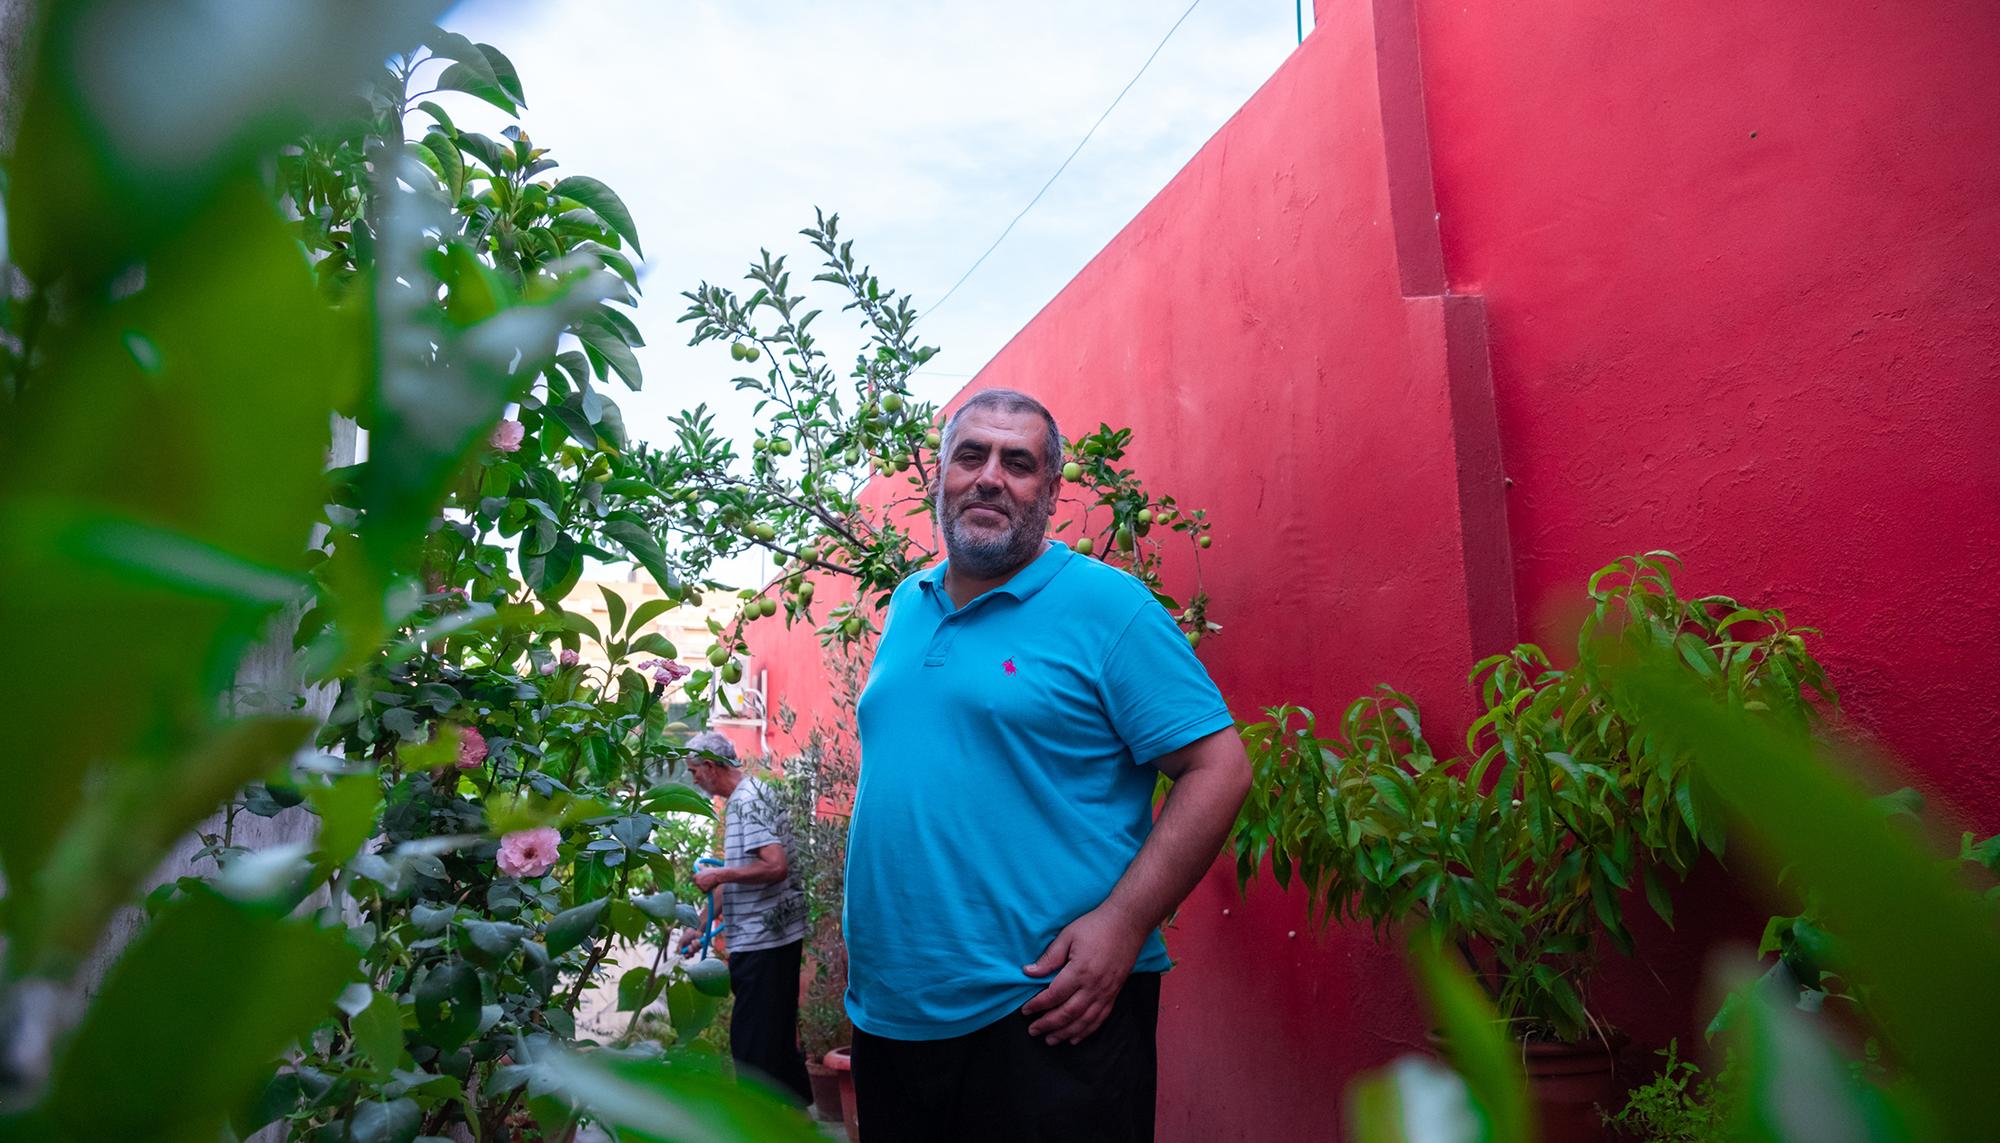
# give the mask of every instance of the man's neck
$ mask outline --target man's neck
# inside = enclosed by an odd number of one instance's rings
[[[726,800],[736,791],[744,777],[743,773],[738,770],[730,770],[717,781],[718,795]]]
[[[954,608],[962,608],[972,600],[1011,580],[1045,551],[1045,545],[1014,567],[994,577],[986,578],[975,578],[961,572],[954,561],[947,560],[943,578],[943,586],[953,601]]]

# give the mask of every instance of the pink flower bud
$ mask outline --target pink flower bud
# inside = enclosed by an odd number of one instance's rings
[[[558,663],[565,668],[577,666],[581,658],[575,650],[563,649],[558,657]]]
[[[494,429],[489,439],[489,443],[496,451],[509,453],[519,450],[524,440],[525,427],[521,422],[513,420],[502,420]]]

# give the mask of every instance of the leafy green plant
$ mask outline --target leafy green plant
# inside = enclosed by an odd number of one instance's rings
[[[1812,888],[1828,931],[1841,933],[1843,975],[1867,1000],[1860,1018],[1882,1047],[1881,1077],[1846,1062],[1826,1029],[1813,1026],[1796,1007],[1755,991],[1736,1035],[1745,1075],[1737,1134],[1753,1138],[1788,1138],[1798,1107],[1812,1107],[1826,1131],[1858,1138],[1974,1140],[1990,1134],[1991,1064],[1983,1045],[2000,1012],[1994,990],[1971,984],[2000,976],[2000,938],[1991,908],[1992,879],[1968,886],[1962,869],[1916,832],[1902,828],[1863,790],[1839,755],[1795,732],[1714,702],[1648,656],[1639,658],[1613,676],[1619,702],[1653,735],[1688,758],[1767,885],[1782,874]]]
[[[685,294],[693,344],[727,344],[733,360],[764,367],[733,380],[738,389],[756,394],[759,425],[746,457],[718,430],[704,405],[676,417],[670,446],[635,450],[646,482],[678,492],[655,504],[648,517],[677,539],[676,551],[693,568],[750,548],[766,549],[782,570],[722,636],[726,646],[741,651],[744,623],[783,610],[787,624],[808,619],[828,646],[845,647],[876,632],[874,616],[900,581],[939,557],[927,520],[933,511],[941,427],[938,408],[910,396],[910,375],[938,352],[917,339],[917,311],[908,296],[886,287],[840,235],[838,216],[822,213],[802,232],[822,261],[813,282],[839,290],[841,310],[857,314],[865,341],[844,376],[811,327],[824,311],[797,293],[785,258],[763,251],[745,276],[753,288],[747,296],[708,282]],[[1208,619],[1209,596],[1199,586],[1199,554],[1212,544],[1205,512],[1148,489],[1132,469],[1119,467],[1131,442],[1131,430],[1102,425],[1069,441],[1064,473],[1071,512],[1056,531],[1079,526],[1078,549],[1119,563],[1148,586],[1195,640],[1221,627]],[[1182,537],[1197,585],[1185,604],[1164,591],[1162,537]],[[814,607],[815,578],[852,583],[831,606]]]
[[[1799,1012],[1839,1030],[1857,1030],[1862,1054],[1856,1065],[1879,1077],[1884,1071],[1884,1050],[1878,1039],[1868,1033],[1868,987],[1851,976],[1852,955],[1847,941],[1826,917],[1819,889],[1802,883],[1790,868],[1779,870],[1774,889],[1796,893],[1799,903],[1796,911],[1771,915],[1760,937],[1756,955],[1771,958],[1763,974],[1728,993],[1705,1031],[1710,1040],[1731,1032],[1747,1008],[1757,1004],[1788,1003]],[[1967,886],[1980,888],[1989,907],[2000,907],[2000,834],[1977,840],[1974,832],[1962,832],[1956,856],[1940,858],[1939,865]],[[1923,798],[1919,791],[1906,787],[1872,798],[1869,802],[1890,826],[1924,837]]]
[[[1679,1058],[1677,1039],[1655,1053],[1665,1059],[1657,1075],[1632,1090],[1622,1108],[1605,1118],[1605,1124],[1635,1143],[1717,1143],[1729,1137],[1727,1129],[1732,1113],[1728,1097],[1733,1082],[1728,1062],[1716,1076],[1705,1076],[1696,1062]]]
[[[1669,1054],[1670,1068],[1628,1106],[1624,1125],[1751,1141],[1849,1139],[1883,1143],[1970,1143],[1990,1137],[1992,1065],[1985,1044],[2000,1013],[2000,998],[1980,983],[2000,975],[2000,938],[1991,909],[1995,886],[1977,845],[1959,844],[1981,867],[1968,885],[1964,866],[1921,834],[1900,826],[1854,775],[1850,759],[1792,725],[1716,696],[1688,674],[1673,645],[1641,642],[1601,658],[1606,695],[1636,730],[1684,760],[1747,860],[1738,864],[1775,895],[1786,881],[1813,886],[1829,929],[1845,934],[1842,966],[1848,982],[1869,1000],[1854,1013],[1878,1048],[1867,1061],[1851,1059],[1837,1030],[1812,1018],[1779,989],[1738,986],[1724,1069],[1712,1080],[1697,1080],[1691,1066]],[[1410,1113],[1436,1108],[1437,1099],[1413,1102],[1406,1084],[1385,1099],[1379,1084],[1350,1092],[1350,1102],[1374,1129],[1369,1139],[1487,1140],[1500,1137],[1463,1118],[1422,1136],[1407,1128]],[[1469,1068],[1464,1087],[1487,1120],[1525,1094],[1519,1084],[1473,1085]],[[1419,973],[1427,994],[1437,999],[1443,988],[1429,973]],[[1748,965],[1728,971],[1733,983],[1755,976]]]
[[[1521,1037],[1579,1041],[1595,1027],[1582,990],[1602,937],[1628,953],[1633,943],[1621,909],[1636,891],[1671,925],[1670,879],[1684,877],[1703,851],[1723,852],[1724,832],[1683,757],[1662,748],[1607,698],[1601,672],[1609,656],[1636,648],[1663,648],[1703,690],[1732,706],[1800,730],[1816,726],[1834,695],[1803,641],[1810,629],[1791,627],[1779,610],[1750,608],[1722,595],[1683,600],[1672,587],[1673,556],[1656,552],[1621,560],[1592,575],[1576,668],[1558,668],[1540,648],[1526,644],[1477,664],[1471,677],[1485,708],[1468,731],[1465,756],[1440,761],[1425,738],[1415,701],[1389,687],[1354,702],[1330,732],[1310,712],[1282,706],[1243,731],[1253,764],[1254,784],[1233,833],[1240,885],[1258,876],[1266,860],[1281,887],[1296,877],[1328,919],[1365,919],[1378,928],[1417,915],[1455,948]]]
[[[437,6],[376,11],[298,0],[247,37],[215,37],[185,10],[78,1],[43,12],[17,144],[6,161],[5,291],[0,291],[0,583],[0,633],[37,653],[4,667],[8,691],[39,713],[9,725],[0,860],[8,889],[0,983],[1,1133],[33,1139],[210,1139],[284,1120],[296,1137],[399,1140],[438,1131],[561,1135],[583,1115],[643,1136],[788,1138],[804,1123],[702,1070],[726,986],[719,963],[613,965],[621,945],[689,921],[681,895],[708,801],[655,775],[681,751],[668,711],[697,723],[740,675],[748,608],[692,673],[649,623],[674,601],[698,602],[720,555],[806,528],[684,507],[730,482],[726,464],[685,464],[630,441],[608,385],[637,386],[638,227],[613,190],[567,173],[516,124],[482,134],[426,97],[454,89],[517,116],[524,85],[503,52],[427,25]],[[148,921],[77,1017],[61,1001],[110,923],[177,840],[220,808],[221,826],[202,837],[204,869],[147,897]],[[904,405],[911,319],[839,246],[839,282],[872,327],[906,349],[871,389],[870,442],[927,441]],[[817,569],[871,583],[910,563],[884,506],[814,483],[810,519],[827,505],[862,542]],[[667,596],[633,608],[609,597],[603,626],[562,604],[589,560],[636,562]],[[334,700],[318,733],[302,693],[239,704],[236,672],[252,649],[281,660],[289,640],[296,680]],[[574,1027],[581,998],[600,988],[637,1017],[663,999],[667,1018],[614,1048],[592,1046]],[[262,851],[243,845],[237,823],[295,807],[318,818],[315,840]],[[368,433],[365,460],[325,472],[337,415]],[[832,383],[799,315],[772,343],[798,351],[811,384]],[[1131,513],[1164,503],[1109,466],[1099,481]],[[784,420],[788,441],[855,429],[853,417]],[[866,640],[868,602],[839,610],[838,632]],[[802,485],[782,464],[751,482],[757,496]],[[792,579],[790,615],[815,621],[809,581]],[[88,686],[118,647],[116,691]],[[125,1051],[156,1063],[135,1076]]]
[[[8,688],[42,712],[8,730],[2,1046],[6,1138],[206,1140],[284,1119],[313,1139],[404,1139],[457,1121],[532,1133],[515,1110],[525,1093],[552,1134],[583,1112],[560,1077],[570,1012],[606,965],[609,936],[662,930],[680,910],[669,895],[638,891],[672,871],[654,830],[661,817],[706,811],[707,799],[637,780],[660,732],[662,695],[677,683],[672,652],[622,612],[605,630],[534,602],[564,585],[549,553],[602,544],[665,569],[587,486],[608,441],[554,446],[542,423],[562,335],[588,339],[621,289],[616,236],[563,233],[589,216],[616,219],[615,199],[582,184],[552,195],[530,190],[534,153],[491,154],[485,187],[472,192],[399,144],[404,87],[428,54],[451,59],[433,81],[513,106],[520,87],[503,55],[406,18],[371,20],[300,2],[256,39],[205,36],[185,12],[75,3],[48,11],[22,132],[7,165],[6,417],[0,418],[1,632],[44,651],[7,668]],[[179,836],[245,788],[203,851],[217,868],[150,896],[150,920],[74,1018],[61,1000],[110,919]],[[296,635],[308,672],[341,690],[317,754],[310,718],[232,701],[238,663],[275,628]],[[765,1118],[769,1138],[807,1133],[802,1119],[751,1095],[673,1073],[648,1072],[648,1099],[693,1122]],[[727,985],[710,966],[619,978],[620,993],[665,993],[678,1032]],[[253,853],[236,843],[234,822],[293,804],[320,818],[316,841]],[[392,63],[353,125],[287,141],[384,58]],[[324,474],[334,412],[354,414],[371,435],[366,462]],[[518,579],[490,533],[524,505],[556,533],[524,525]],[[82,685],[109,646],[120,648],[115,691]],[[572,659],[583,637],[598,643],[611,667],[592,671]]]
[[[831,724],[814,724],[802,751],[784,762],[785,775],[776,788],[790,813],[796,841],[792,864],[807,902],[806,957],[809,971],[800,1008],[800,1041],[808,1060],[819,1060],[832,1049],[852,1042],[852,1027],[843,1004],[847,980],[847,950],[842,929],[845,868],[851,800],[858,774],[858,755],[852,734],[847,732],[859,693],[859,664],[849,655],[828,653],[827,665],[835,699],[836,716]],[[795,725],[795,715],[788,709],[780,711],[780,723],[789,734]]]

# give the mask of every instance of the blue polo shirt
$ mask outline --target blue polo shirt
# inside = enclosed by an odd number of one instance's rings
[[[1134,577],[1055,542],[1006,583],[956,609],[944,586],[942,563],[897,587],[858,712],[862,760],[849,840],[844,923],[849,954],[847,1008],[855,1025],[873,1034],[905,1040],[941,1039],[976,1030],[1016,1010],[1049,983],[1023,973],[1067,924],[1104,901],[1150,833],[1156,772],[1147,762],[1234,724],[1226,703],[1167,612]],[[1169,964],[1158,932],[1146,940],[1134,970],[1161,971]]]

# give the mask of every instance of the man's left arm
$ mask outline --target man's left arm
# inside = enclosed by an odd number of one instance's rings
[[[1051,1044],[1082,1041],[1104,1022],[1147,937],[1182,902],[1213,864],[1248,792],[1252,773],[1238,732],[1231,727],[1214,732],[1154,760],[1152,764],[1173,781],[1151,834],[1103,903],[1066,926],[1038,960],[1024,969],[1031,976],[1055,975],[1048,988],[1030,1000],[1021,1011],[1034,1018],[1029,1034],[1044,1037]]]
[[[789,872],[788,858],[783,844],[768,844],[755,850],[751,860],[739,866],[703,870],[695,874],[693,880],[698,889],[706,893],[719,885],[737,883],[755,885],[768,884],[784,880]]]

